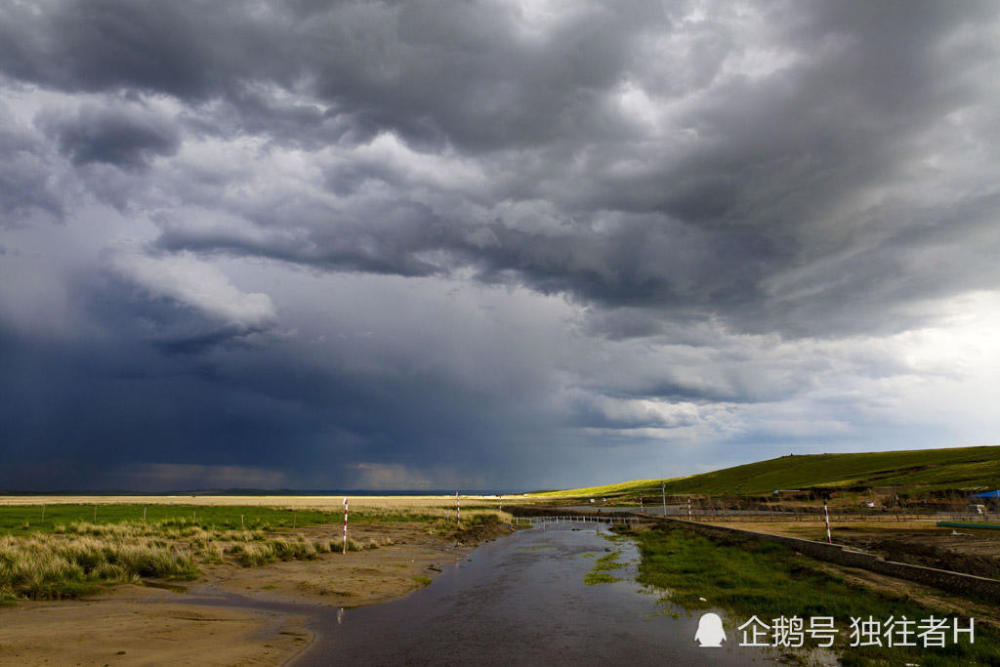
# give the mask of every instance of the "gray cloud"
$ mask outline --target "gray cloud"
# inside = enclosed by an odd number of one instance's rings
[[[63,203],[49,168],[49,162],[44,153],[44,148],[32,137],[23,135],[15,126],[4,124],[0,126],[0,154],[5,158],[0,164],[0,227],[20,226],[42,219],[50,222],[61,218],[64,212]],[[7,110],[0,104],[0,114]]]
[[[97,108],[86,106],[73,115],[56,115],[41,119],[42,124],[55,135],[60,149],[76,166],[91,163],[105,163],[123,167],[145,167],[154,156],[169,156],[176,152],[180,143],[179,134],[168,120],[155,115],[125,108]]]
[[[0,227],[7,285],[0,285],[0,322],[7,322],[4,346],[36,359],[64,355],[64,389],[24,393],[19,411],[4,412],[18,443],[28,442],[30,406],[58,426],[119,397],[117,388],[85,392],[87,357],[100,369],[141,369],[142,385],[109,420],[91,419],[82,442],[147,479],[223,479],[187,466],[218,466],[227,475],[305,483],[311,456],[372,480],[450,481],[508,458],[556,461],[564,451],[600,452],[641,442],[646,456],[687,439],[763,447],[768,438],[828,444],[808,423],[827,425],[832,440],[891,429],[900,395],[919,403],[916,377],[951,382],[918,333],[959,324],[950,306],[997,289],[1000,118],[996,82],[998,10],[994,3],[808,3],[760,2],[739,10],[725,3],[526,4],[358,3],[124,3],[103,2],[0,3],[0,141]],[[5,390],[40,386],[30,366],[21,366]],[[122,449],[151,429],[163,434],[123,459]],[[267,450],[278,439],[301,458],[281,463]],[[52,446],[52,459],[72,460],[84,450]],[[175,400],[195,416],[147,407]],[[38,322],[86,332],[66,340]],[[66,434],[51,425],[42,441],[53,443]]]

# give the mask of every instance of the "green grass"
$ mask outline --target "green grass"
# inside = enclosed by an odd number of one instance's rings
[[[788,456],[724,469],[708,473],[665,480],[667,494],[763,494],[778,489],[792,489],[814,487],[846,487],[901,486],[929,489],[961,489],[976,490],[1000,488],[1000,447],[966,447],[937,449],[848,454],[829,454]],[[617,484],[531,494],[535,497],[548,498],[572,497],[659,495],[661,491],[661,480],[639,480]]]
[[[665,590],[663,604],[672,610],[685,609],[723,608],[731,613],[726,626],[730,638],[736,637],[734,629],[753,615],[766,620],[782,616],[793,617],[832,616],[840,630],[842,664],[901,664],[908,662],[924,665],[983,664],[1000,665],[1000,636],[977,624],[975,645],[950,643],[946,648],[848,648],[850,618],[872,616],[876,619],[900,618],[904,614],[910,619],[925,619],[933,611],[904,597],[892,598],[850,586],[841,579],[819,569],[814,562],[778,544],[750,542],[737,545],[722,544],[680,528],[659,528],[634,534],[642,557],[638,572],[638,582]],[[934,612],[937,617],[954,615],[944,612]]]
[[[311,525],[336,522],[338,513],[313,510],[294,510],[249,506],[208,506],[152,504],[145,506],[141,504],[98,504],[95,522],[94,504],[53,504],[45,507],[43,520],[41,506],[0,506],[0,535],[22,535],[51,532],[58,526],[74,523],[105,524],[116,524],[128,522],[142,522],[145,508],[147,523],[165,527],[180,526],[196,526],[209,530],[218,529],[233,530],[242,528],[272,530]]]
[[[535,492],[527,495],[534,497],[592,496],[604,496],[631,492],[640,489],[651,489],[655,487],[659,492],[661,479],[647,479],[645,480],[637,480],[613,484],[565,490],[556,490]]]
[[[95,522],[94,504],[53,504],[43,507],[22,505],[0,506],[0,535],[19,536],[52,532],[59,527],[75,523],[102,524],[142,523],[145,509],[146,523],[164,528],[179,527],[197,527],[207,530],[253,530],[278,531],[320,524],[340,523],[344,517],[341,511],[332,511],[274,508],[255,506],[214,506],[153,504],[98,504]],[[432,522],[441,518],[436,515],[376,509],[351,511],[351,523],[379,524],[401,522]]]
[[[598,572],[592,571],[585,574],[584,583],[587,585],[598,585],[612,583],[619,581],[621,581],[621,579],[605,572]]]
[[[592,568],[584,577],[584,583],[587,585],[597,585],[616,582],[622,580],[610,574],[611,571],[617,570],[625,567],[625,564],[617,560],[620,555],[620,551],[613,551],[596,559]]]
[[[593,569],[596,571],[608,571],[622,568],[626,565],[617,560],[620,555],[620,552],[611,552],[597,559]]]

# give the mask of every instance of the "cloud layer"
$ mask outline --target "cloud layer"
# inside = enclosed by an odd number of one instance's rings
[[[238,478],[292,486],[334,487],[369,484],[549,486],[653,474],[678,474],[781,452],[989,443],[996,420],[971,409],[998,374],[998,353],[979,333],[996,325],[1000,120],[995,79],[1000,21],[995,3],[836,3],[564,3],[545,0],[525,3],[229,3],[7,2],[0,4],[0,332],[4,486],[184,485]]]

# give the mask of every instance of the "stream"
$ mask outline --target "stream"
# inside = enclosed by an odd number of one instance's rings
[[[457,564],[446,568],[429,586],[393,602],[346,610],[305,604],[266,602],[228,593],[194,599],[196,603],[283,611],[308,617],[318,639],[291,663],[296,667],[336,665],[722,665],[773,664],[777,655],[768,650],[735,646],[731,627],[728,642],[721,648],[701,648],[694,640],[701,614],[668,614],[653,593],[634,581],[639,554],[630,539],[606,539],[612,535],[605,524],[567,522],[537,523],[535,527],[483,545]],[[625,568],[607,571],[619,581],[594,585],[583,583],[597,559],[616,550]]]

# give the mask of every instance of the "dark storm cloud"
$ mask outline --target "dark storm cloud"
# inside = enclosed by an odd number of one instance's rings
[[[232,39],[253,37],[239,34],[240,21],[236,20],[236,31],[227,29],[228,21],[237,19],[221,4],[214,12],[209,10],[209,3],[167,4],[154,2],[120,3],[106,2],[49,3],[46,7],[6,3],[0,35],[0,58],[4,71],[17,78],[69,91],[99,91],[124,87],[162,92],[187,98],[210,97],[225,75],[226,66],[237,66],[239,55],[228,50]]]
[[[76,166],[94,162],[111,164],[123,167],[143,167],[155,156],[169,156],[176,152],[180,144],[179,133],[167,120],[154,115],[123,109],[103,109],[85,107],[75,114],[67,116],[54,116],[40,119],[42,125],[56,137],[60,150],[69,157]]]
[[[159,92],[190,101],[205,130],[248,132],[300,147],[321,138],[350,145],[390,131],[424,152],[453,147],[486,169],[490,185],[455,197],[481,206],[478,220],[427,199],[385,167],[361,161],[329,171],[327,186],[332,193],[352,194],[368,182],[386,186],[375,198],[348,210],[302,196],[237,211],[252,223],[253,235],[168,227],[160,243],[163,248],[259,255],[338,270],[417,275],[445,274],[468,265],[486,281],[520,280],[544,292],[562,292],[611,307],[681,308],[680,314],[722,315],[738,328],[760,331],[773,327],[791,335],[867,330],[879,311],[931,287],[941,293],[992,283],[997,276],[977,270],[996,248],[983,248],[972,270],[945,281],[916,272],[900,279],[898,229],[886,237],[880,230],[921,214],[904,191],[923,185],[906,172],[922,153],[927,132],[947,114],[977,105],[990,90],[978,63],[996,54],[976,25],[996,16],[988,3],[949,8],[921,2],[900,13],[881,3],[761,5],[762,19],[750,38],[722,7],[709,12],[690,42],[682,41],[684,8],[643,5],[628,10],[581,6],[545,32],[501,5],[445,7],[432,3],[352,4],[240,13],[191,5],[78,5],[69,2],[39,16],[11,16],[19,28],[0,57],[14,76],[69,90]],[[168,131],[108,118],[78,123],[60,132],[61,144],[77,160],[133,161],[177,148]],[[841,293],[824,287],[806,303],[769,292],[769,280],[840,253],[866,257],[864,273],[836,261],[833,270],[853,276],[843,290],[872,295],[858,312],[843,313]],[[613,108],[620,86],[632,83],[678,109],[659,137]],[[489,209],[491,201],[553,201],[563,228],[556,234],[516,224]],[[779,52],[773,72],[723,76],[724,64],[756,46]],[[861,200],[873,183],[896,185],[903,193],[887,208],[873,213]],[[649,45],[673,37],[679,42],[675,63]],[[224,114],[197,111],[211,99],[222,100]],[[942,221],[932,221],[944,238],[958,233]],[[280,101],[279,91],[303,98],[300,102]],[[159,34],[184,34],[184,46]]]
[[[767,427],[735,427],[732,412],[798,400],[828,380],[831,405],[854,383],[906,375],[908,367],[887,351],[859,359],[837,346],[841,338],[891,335],[939,321],[941,308],[926,303],[1000,285],[999,212],[996,3],[760,2],[738,10],[726,3],[366,3],[101,2],[0,3],[0,127],[0,230],[39,234],[5,237],[0,253],[21,290],[2,291],[0,352],[15,371],[1,378],[10,467],[38,477],[43,460],[115,460],[126,468],[101,480],[248,480],[305,483],[316,464],[396,479],[445,460],[469,470],[513,452],[555,457],[556,443],[598,448],[626,438],[586,438],[578,432],[713,428],[736,441],[766,438]],[[387,283],[402,291],[506,288],[522,313],[573,312],[491,338],[504,319],[454,297],[398,322],[382,320]],[[336,279],[363,274],[356,299],[326,294]],[[327,279],[304,296],[285,284],[301,273]],[[66,311],[51,324],[38,314],[47,294]],[[808,429],[781,413],[775,432]],[[85,331],[74,341],[50,335],[53,328]],[[74,284],[64,294],[38,277]],[[49,223],[67,222],[65,242]],[[557,330],[567,341],[537,343]]]
[[[4,428],[2,488],[107,488],[112,485],[134,486],[142,474],[130,477],[121,470],[147,463],[172,466],[196,462],[206,469],[155,488],[189,488],[216,468],[229,466],[284,471],[299,485],[327,488],[332,484],[347,484],[350,461],[391,462],[418,467],[437,460],[467,467],[497,457],[488,449],[539,419],[517,402],[491,392],[471,392],[443,374],[386,368],[376,376],[349,371],[331,372],[314,367],[290,346],[281,345],[262,356],[259,350],[231,346],[204,350],[202,354],[164,357],[125,336],[109,341],[79,340],[71,345],[32,339],[6,329],[0,332],[0,361],[5,369],[0,385],[4,401],[0,413]],[[45,462],[80,461],[83,466],[59,473]],[[456,443],[475,443],[475,447],[456,447]]]
[[[268,333],[271,323],[267,321],[253,322],[239,322],[223,321],[195,309],[182,301],[142,290],[121,276],[105,274],[98,277],[80,281],[75,288],[75,298],[90,317],[105,324],[125,340],[143,341],[169,355],[202,353],[217,347],[228,347],[252,344],[256,336]]]

